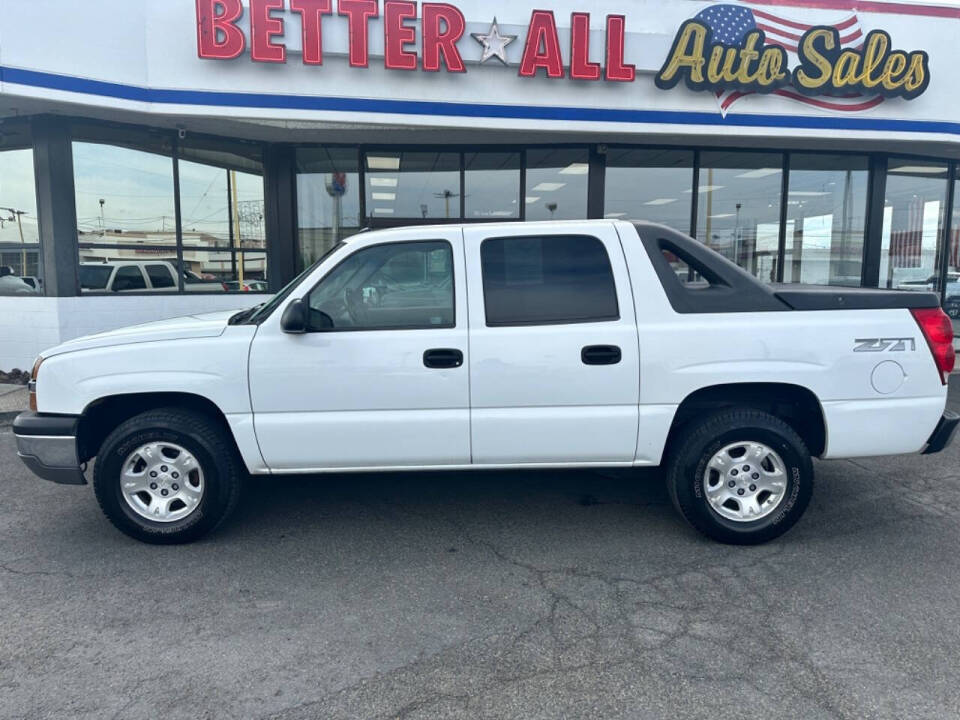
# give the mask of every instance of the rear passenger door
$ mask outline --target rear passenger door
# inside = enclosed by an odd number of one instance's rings
[[[566,224],[541,229],[477,226],[465,228],[470,318],[471,453],[475,464],[552,463],[631,463],[635,457],[638,427],[639,379],[638,341],[631,287],[619,238],[612,225]]]

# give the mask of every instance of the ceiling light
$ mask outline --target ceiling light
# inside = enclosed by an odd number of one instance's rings
[[[831,193],[824,191],[800,191],[790,190],[788,194],[794,196],[807,196],[811,197],[828,195]]]
[[[888,172],[893,173],[927,174],[932,174],[937,175],[944,174],[948,171],[946,167],[936,166],[916,165],[918,166],[903,165],[895,168],[891,168]]]
[[[734,217],[735,213],[724,213],[720,214],[714,214],[709,216],[710,219],[718,219],[725,218]]]
[[[536,202],[542,199],[538,196],[527,196],[525,199],[526,204],[531,204]]]
[[[379,215],[390,215],[394,214],[394,208],[378,208],[373,209],[374,214]]]
[[[532,188],[532,190],[542,192],[551,192],[559,189],[566,186],[566,183],[542,182],[536,186]]]
[[[400,157],[372,156],[367,156],[367,164],[369,169],[374,170],[398,170],[400,166]]]
[[[726,186],[720,185],[700,185],[697,191],[701,194],[724,188]],[[691,194],[692,190],[688,189],[683,191],[684,193]]]
[[[736,176],[736,177],[748,179],[761,178],[781,173],[781,168],[758,168],[758,169],[747,171]]]
[[[390,187],[392,188],[397,187],[398,182],[397,178],[381,176],[371,176],[369,180],[371,187]]]
[[[586,175],[589,171],[589,165],[586,163],[573,163],[559,171],[559,174],[578,175]]]
[[[396,194],[391,192],[372,192],[372,200],[389,201],[394,201],[396,197]]]
[[[677,198],[659,198],[643,203],[644,205],[651,206],[656,206],[669,204],[677,201]]]
[[[625,216],[627,214],[624,212],[610,212],[612,213],[607,213],[603,216],[606,218],[611,218],[609,219],[618,218]]]

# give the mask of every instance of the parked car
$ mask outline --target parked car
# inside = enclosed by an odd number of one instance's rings
[[[222,283],[224,290],[234,292],[268,292],[268,286],[267,282],[260,280],[246,280],[244,281],[225,281]]]
[[[154,261],[125,261],[81,262],[79,272],[81,290],[89,292],[110,292],[123,293],[128,292],[149,293],[178,291],[175,266],[169,261],[156,260]],[[184,290],[190,292],[216,292],[225,290],[222,284],[214,279],[205,279],[188,270],[184,274]]]
[[[813,457],[838,458],[939,451],[949,442],[960,417],[945,410],[947,378],[954,364],[951,326],[934,293],[799,286],[770,287],[691,238],[659,225],[601,220],[394,229],[357,235],[338,245],[269,301],[238,313],[214,313],[158,322],[70,341],[42,353],[32,370],[31,410],[13,424],[20,456],[38,476],[63,483],[85,484],[84,465],[96,457],[92,483],[100,505],[117,528],[140,540],[162,543],[195,540],[222,522],[236,505],[243,475],[398,470],[663,466],[672,503],[696,529],[724,543],[759,543],[781,535],[799,519],[812,497]]]

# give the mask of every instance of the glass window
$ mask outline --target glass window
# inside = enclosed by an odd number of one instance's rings
[[[83,142],[73,142],[74,177],[79,241],[81,245],[132,245],[159,246],[176,244],[176,227],[172,154],[151,152],[107,144]]]
[[[298,258],[301,268],[308,267],[335,245],[361,229],[358,150],[354,148],[301,148],[296,151],[297,181]],[[381,178],[375,186],[386,192],[393,192],[395,179],[385,180]]]
[[[868,158],[840,155],[791,154],[790,160],[785,257],[783,282],[853,286],[860,286],[863,259],[868,179]]]
[[[690,217],[692,196],[694,153],[689,151],[611,148],[608,153],[604,187],[605,197],[605,217],[609,218],[662,223],[685,234],[690,233]]]
[[[450,327],[454,326],[454,277],[451,245],[444,240],[377,245],[356,251],[332,270],[309,294],[310,324],[313,329],[344,330],[403,329]]]
[[[25,295],[38,295],[43,293],[40,264],[39,240],[32,149],[0,151],[0,296]]]
[[[779,237],[782,172],[782,154],[769,153],[710,151],[701,153],[701,165],[699,173],[697,239],[736,263],[761,280],[771,282],[776,280]]]
[[[947,265],[946,283],[944,297],[944,309],[950,317],[953,323],[955,336],[960,336],[960,166],[958,166],[957,175],[954,179],[953,186],[953,207],[949,249]]]
[[[269,292],[266,274],[266,254],[262,252],[232,252],[227,250],[213,251],[184,248],[183,256],[184,268],[184,292]]]
[[[172,266],[165,264],[147,264],[145,269],[153,289],[159,289],[176,288],[176,283],[174,271]]]
[[[525,220],[582,219],[587,217],[587,205],[589,162],[587,149],[533,149],[526,152]]]
[[[519,152],[481,152],[465,154],[465,211],[467,220],[490,219],[516,219],[520,217],[520,175],[521,157]]]
[[[486,239],[481,246],[481,260],[487,326],[591,322],[617,319],[619,315],[614,280],[608,256],[601,240],[588,236],[535,236]]]
[[[372,219],[410,218],[425,219],[460,219],[460,153],[423,152],[369,151],[366,155],[366,213]]]
[[[142,290],[146,289],[146,284],[140,267],[136,265],[122,265],[117,268],[113,281],[111,289],[115,292],[121,292]]]
[[[880,273],[879,282],[881,287],[911,290],[939,290],[939,250],[944,228],[948,169],[945,164],[925,162],[909,159],[889,158],[881,243]]]

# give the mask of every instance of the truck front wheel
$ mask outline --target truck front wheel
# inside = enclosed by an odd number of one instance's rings
[[[720,411],[685,426],[672,444],[673,450],[668,461],[667,474],[668,488],[675,507],[694,528],[720,542],[736,544],[759,544],[780,536],[796,523],[806,509],[812,494],[813,468],[810,455],[802,439],[787,423],[767,413],[751,409],[731,409]]]
[[[93,483],[96,496],[104,513],[117,528],[131,537],[145,542],[163,544],[190,542],[209,532],[227,517],[237,503],[241,482],[241,469],[233,443],[221,426],[205,415],[177,408],[165,408],[142,413],[120,424],[104,441],[96,460]]]

